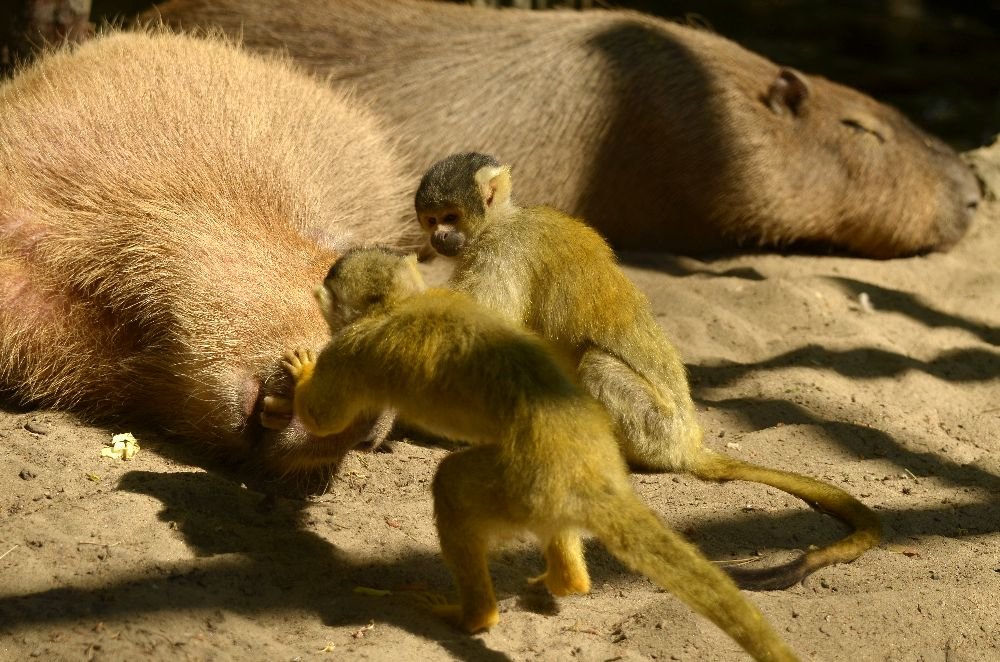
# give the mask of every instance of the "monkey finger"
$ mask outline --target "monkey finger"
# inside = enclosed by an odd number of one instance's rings
[[[262,413],[279,414],[285,414],[289,415],[293,412],[293,407],[291,399],[285,397],[273,395],[266,395],[262,401]]]
[[[259,419],[262,426],[267,429],[276,430],[281,430],[287,427],[291,421],[291,415],[282,415],[264,412],[261,412]]]
[[[283,355],[282,359],[282,364],[286,366],[291,366],[298,367],[301,362],[299,358],[299,349],[294,349],[292,350],[287,350]]]
[[[420,607],[434,611],[439,607],[445,607],[450,605],[448,598],[442,594],[429,591],[415,591],[411,592],[407,592],[406,595],[410,602]]]
[[[290,376],[297,380],[308,365],[315,363],[309,355],[309,350],[299,348],[286,351],[281,362],[282,367],[288,372]]]
[[[286,351],[283,357],[282,365],[289,371],[296,370],[300,371],[307,366],[316,363],[316,355],[312,350],[305,348],[296,348],[292,350]]]
[[[269,395],[264,397],[261,406],[260,417],[260,421],[263,427],[270,429],[283,429],[288,425],[292,417],[292,402],[287,398]]]

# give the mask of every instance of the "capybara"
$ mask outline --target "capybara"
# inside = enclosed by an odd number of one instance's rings
[[[9,401],[72,410],[95,422],[154,427],[217,450],[219,455],[251,466],[250,477],[281,478],[290,488],[319,489],[346,449],[365,436],[368,425],[360,423],[339,438],[312,439],[295,423],[280,432],[262,429],[257,414],[265,394],[286,394],[291,385],[279,363],[285,348],[301,343],[320,348],[330,333],[311,295],[342,247],[356,240],[401,242],[411,190],[385,133],[362,105],[272,56],[249,55],[219,38],[206,39],[163,33],[112,34],[46,55],[0,88],[0,389]]]
[[[628,11],[516,11],[402,0],[171,0],[153,10],[173,25],[214,25],[242,35],[248,47],[285,50],[300,62],[358,90],[393,121],[401,137],[413,142],[406,154],[414,177],[451,152],[480,150],[517,164],[523,199],[556,207],[586,218],[619,248],[700,252],[739,246],[831,246],[865,256],[883,258],[947,248],[961,237],[980,198],[977,182],[948,146],[921,131],[898,112],[846,87],[777,65],[717,35]]]

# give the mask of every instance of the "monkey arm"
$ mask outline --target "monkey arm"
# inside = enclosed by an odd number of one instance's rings
[[[346,371],[331,368],[328,360],[323,360],[326,352],[318,359],[312,350],[297,349],[287,353],[282,363],[295,382],[293,401],[294,414],[309,433],[318,436],[327,436],[343,432],[361,411],[360,403],[351,396],[350,386],[344,377]]]

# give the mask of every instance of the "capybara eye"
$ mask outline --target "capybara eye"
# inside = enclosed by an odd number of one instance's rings
[[[881,143],[885,142],[884,136],[878,131],[867,126],[856,119],[847,118],[840,120],[842,124],[853,129],[858,132],[865,133],[873,136]]]
[[[844,119],[840,121],[844,125],[853,129],[857,131],[865,131],[864,127],[857,121],[852,119]]]

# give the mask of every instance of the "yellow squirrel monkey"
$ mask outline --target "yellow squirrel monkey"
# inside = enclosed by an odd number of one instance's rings
[[[738,460],[705,448],[682,361],[652,314],[647,299],[619,268],[615,255],[605,241],[584,223],[549,207],[518,207],[512,199],[510,169],[490,155],[460,152],[435,163],[422,178],[415,197],[416,213],[435,251],[457,259],[450,286],[552,341],[575,362],[581,384],[610,412],[625,459],[634,466],[661,471],[683,471],[708,481],[747,480],[778,488],[852,527],[852,534],[826,547],[806,552],[788,564],[764,569],[732,568],[728,572],[745,588],[764,589],[787,588],[823,566],[853,560],[880,541],[882,527],[876,514],[845,491],[815,479]]]
[[[293,409],[301,424],[312,434],[327,435],[347,427],[359,414],[395,408],[402,417],[434,433],[475,444],[471,447],[443,459],[433,482],[435,517],[443,556],[455,577],[460,599],[458,605],[438,605],[433,609],[471,633],[497,624],[499,615],[487,563],[489,541],[528,530],[537,536],[544,549],[547,570],[536,579],[556,595],[584,593],[591,587],[580,540],[581,530],[592,531],[623,564],[644,574],[716,624],[758,660],[795,660],[791,651],[729,577],[664,523],[635,496],[606,411],[574,383],[544,341],[456,291],[425,289],[413,259],[379,247],[349,251],[334,264],[316,297],[334,335],[317,358],[304,349],[288,353],[285,366],[295,381]]]

